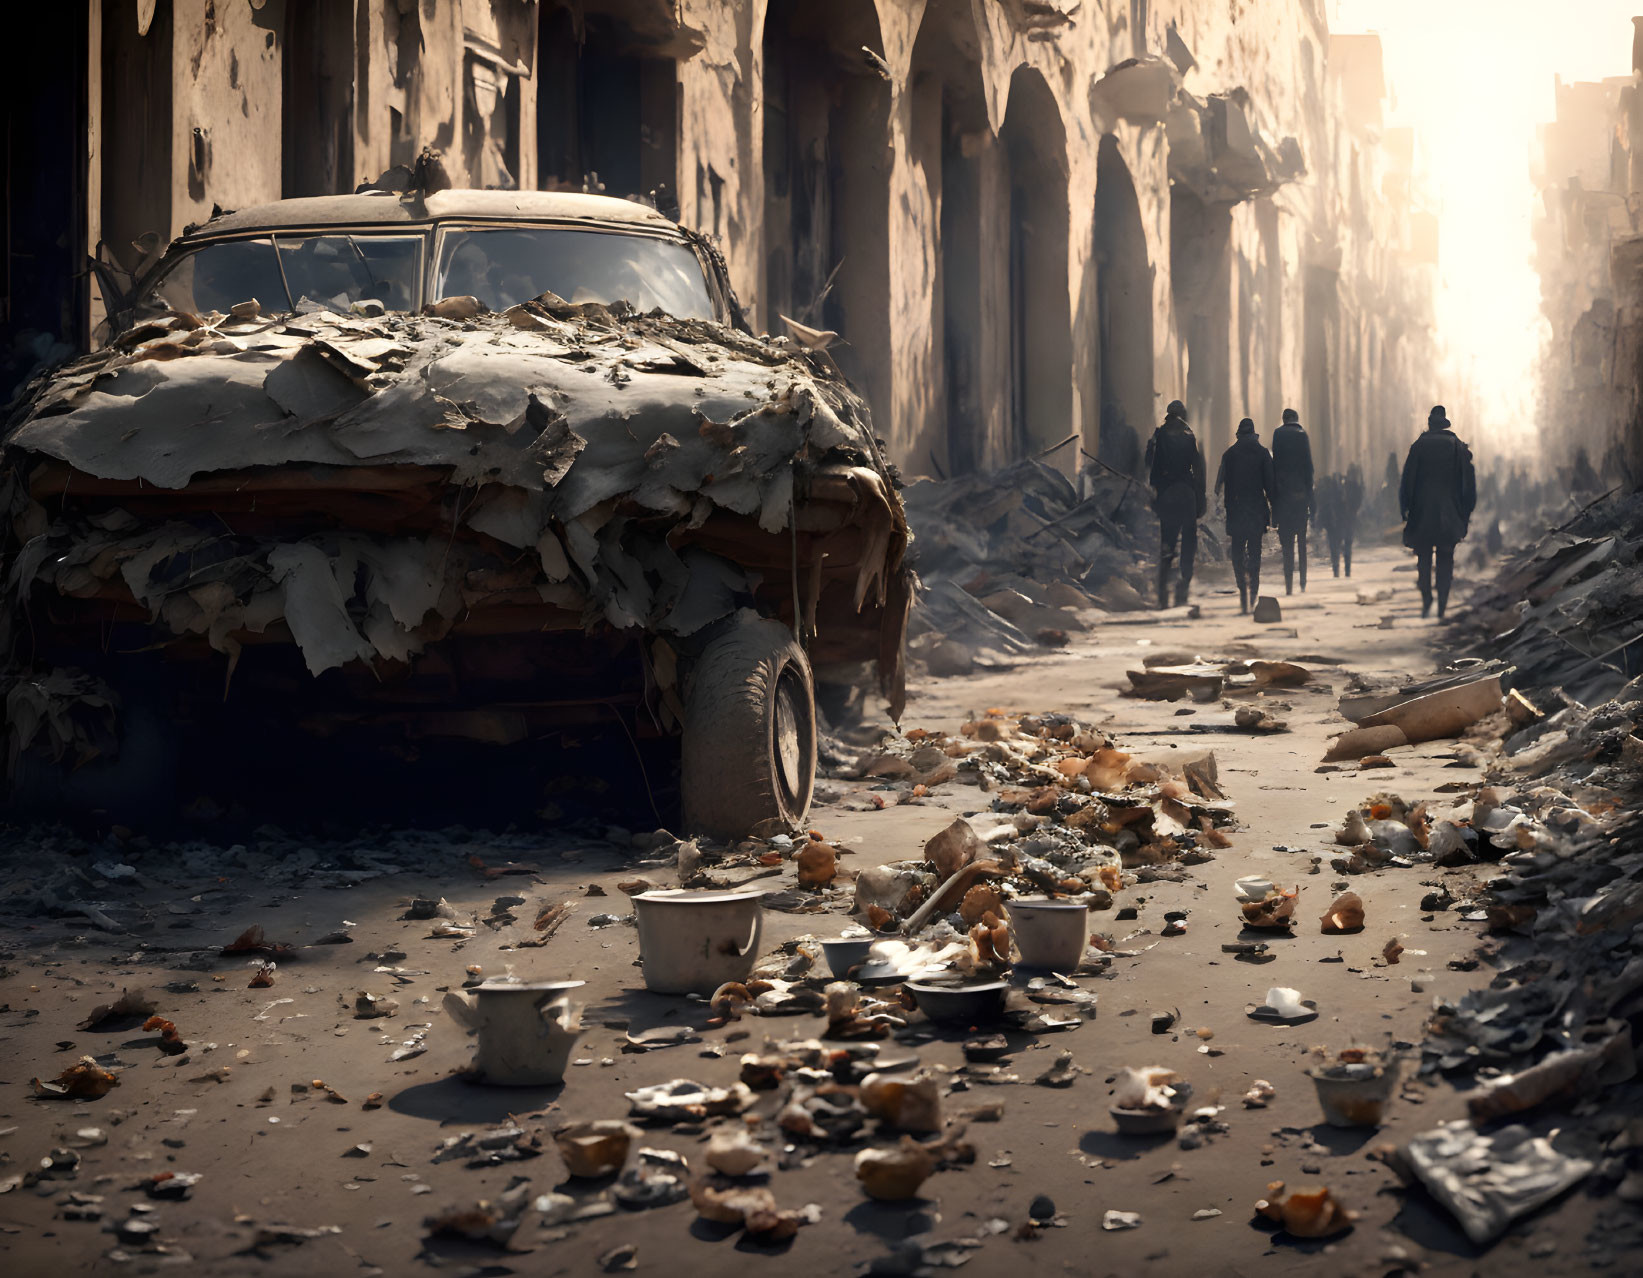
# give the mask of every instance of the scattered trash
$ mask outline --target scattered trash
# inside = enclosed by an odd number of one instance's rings
[[[669,1082],[646,1086],[625,1094],[633,1117],[649,1121],[678,1122],[699,1120],[711,1116],[722,1116],[740,1113],[753,1102],[753,1094],[745,1084],[738,1082],[727,1088],[712,1088],[684,1079],[676,1079]]]
[[[1304,1238],[1328,1237],[1350,1229],[1357,1214],[1341,1206],[1327,1187],[1298,1189],[1285,1194],[1285,1182],[1273,1181],[1267,1187],[1265,1198],[1257,1201],[1254,1209],[1259,1216],[1276,1223],[1293,1236]]]
[[[1348,891],[1338,896],[1321,918],[1321,932],[1325,934],[1348,934],[1363,930],[1365,918],[1363,901],[1356,893]]]
[[[866,1148],[860,1151],[855,1158],[855,1173],[865,1192],[871,1197],[885,1201],[901,1201],[916,1197],[921,1186],[935,1168],[935,1158],[927,1149],[908,1136],[904,1136],[899,1146],[893,1149]]]
[[[906,1079],[874,1073],[863,1080],[860,1086],[860,1101],[869,1114],[877,1118],[888,1128],[915,1133],[938,1133],[944,1128],[940,1089],[936,1079],[928,1076]]]
[[[113,1002],[96,1006],[77,1026],[81,1031],[94,1031],[110,1021],[139,1021],[153,1015],[157,1009],[157,1005],[144,989],[123,990],[120,997]]]
[[[1287,891],[1274,887],[1264,898],[1256,900],[1244,900],[1241,907],[1245,927],[1269,930],[1286,931],[1291,929],[1299,891],[1299,886]]]
[[[1251,1019],[1286,1024],[1299,1024],[1315,1019],[1318,1013],[1314,1001],[1302,999],[1298,990],[1288,987],[1270,987],[1263,1005],[1249,1005],[1246,1010]]]
[[[1120,1134],[1142,1135],[1172,1132],[1177,1128],[1191,1095],[1191,1087],[1172,1071],[1156,1065],[1137,1069],[1126,1067],[1120,1075],[1109,1110]]]
[[[1058,1055],[1054,1062],[1040,1073],[1034,1080],[1037,1085],[1058,1088],[1070,1087],[1082,1069],[1074,1063],[1073,1055],[1070,1050],[1063,1050]]]
[[[356,1019],[370,1019],[396,1016],[399,1010],[399,1003],[391,998],[362,991],[356,997],[354,1004],[354,1014]]]
[[[1397,1151],[1395,1165],[1419,1182],[1456,1220],[1473,1243],[1484,1247],[1504,1233],[1512,1221],[1545,1205],[1590,1175],[1596,1166],[1587,1159],[1558,1152],[1546,1137],[1535,1136],[1522,1126],[1508,1126],[1488,1134],[1476,1132],[1465,1120],[1457,1120],[1411,1139]]]
[[[688,1186],[689,1166],[683,1156],[671,1150],[640,1148],[632,1163],[621,1172],[612,1191],[617,1202],[627,1209],[647,1209],[670,1205],[691,1196]]]
[[[1399,1061],[1368,1048],[1348,1048],[1324,1059],[1308,1071],[1316,1090],[1326,1124],[1337,1127],[1380,1126],[1386,1104],[1396,1086],[1400,1070]]]
[[[641,1135],[639,1128],[619,1120],[594,1120],[567,1125],[554,1130],[553,1138],[570,1175],[577,1178],[596,1179],[617,1174],[627,1162],[630,1150]]]
[[[254,925],[247,928],[231,943],[223,947],[221,953],[225,955],[256,954],[274,957],[289,957],[293,951],[289,945],[268,941],[261,925]]]
[[[1277,1091],[1273,1084],[1263,1079],[1256,1079],[1241,1099],[1246,1108],[1266,1108],[1276,1097]]]
[[[771,1153],[752,1138],[744,1126],[715,1129],[704,1153],[704,1159],[715,1172],[732,1177],[743,1177],[751,1175],[768,1164]]]
[[[171,1055],[179,1054],[187,1050],[187,1044],[182,1038],[174,1022],[154,1014],[142,1023],[143,1031],[157,1031],[160,1035],[162,1050]]]
[[[1122,1211],[1110,1209],[1104,1212],[1102,1220],[1102,1229],[1108,1231],[1117,1231],[1138,1228],[1143,1222],[1140,1213]]]
[[[77,1063],[64,1070],[54,1080],[44,1081],[36,1077],[30,1080],[35,1095],[42,1098],[75,1100],[100,1098],[120,1082],[118,1075],[100,1067],[92,1057],[83,1055]]]
[[[425,1218],[424,1227],[430,1235],[450,1235],[505,1248],[518,1230],[528,1198],[529,1181],[521,1178],[511,1183],[495,1200],[479,1199],[470,1205],[450,1208]]]

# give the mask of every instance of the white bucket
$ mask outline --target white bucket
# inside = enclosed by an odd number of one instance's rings
[[[645,987],[654,992],[673,994],[697,993],[709,996],[725,982],[746,980],[757,960],[762,932],[761,890],[713,891],[674,889],[645,892],[634,897]]]
[[[1006,902],[1013,937],[1023,965],[1067,972],[1074,970],[1082,961],[1089,937],[1088,909],[1082,901],[1044,898],[1022,898]]]
[[[568,1060],[580,1032],[580,1011],[569,1004],[569,991],[585,984],[580,980],[555,982],[482,984],[465,993],[453,991],[446,994],[442,1007],[463,1027],[477,1031],[478,1041],[473,1071],[481,1082],[506,1086],[549,1086],[561,1083]]]

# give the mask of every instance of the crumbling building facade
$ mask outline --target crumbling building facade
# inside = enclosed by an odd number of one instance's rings
[[[1070,471],[1086,456],[1130,472],[1167,400],[1183,398],[1212,457],[1246,414],[1270,432],[1285,405],[1300,409],[1325,470],[1399,450],[1436,392],[1430,297],[1435,234],[1411,179],[1412,139],[1383,125],[1379,39],[1330,35],[1318,0],[644,0],[88,0],[87,9],[40,18],[82,54],[78,79],[49,91],[84,127],[67,194],[45,215],[7,200],[13,240],[69,238],[66,262],[101,245],[125,266],[213,209],[345,189],[434,147],[455,185],[584,188],[652,199],[717,240],[753,325],[779,335],[789,321],[839,334],[832,353],[866,393],[893,455],[907,473],[954,474],[1041,452]],[[63,267],[22,283],[56,303],[12,305],[12,320],[71,346],[89,341],[98,305],[82,274]]]
[[[1535,260],[1541,283],[1542,311],[1548,325],[1538,405],[1543,437],[1558,438],[1564,466],[1581,449],[1608,482],[1643,483],[1643,92],[1638,78],[1643,69],[1643,19],[1634,19],[1633,75],[1594,82],[1557,82],[1555,119],[1540,130],[1535,176],[1542,197],[1535,224]]]

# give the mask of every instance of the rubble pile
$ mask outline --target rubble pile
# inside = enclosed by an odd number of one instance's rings
[[[1034,457],[995,471],[942,480],[921,479],[904,490],[904,504],[915,539],[914,559],[923,587],[909,627],[910,653],[937,675],[965,674],[976,668],[1005,668],[1036,648],[1061,646],[1087,626],[1078,614],[1093,607],[1120,613],[1146,608],[1135,552],[1145,539],[1136,526],[1150,519],[1145,491],[1134,481],[1117,481],[1099,471],[1084,477],[1085,497],[1065,474]]]
[[[1185,866],[1211,859],[1210,849],[1227,846],[1223,829],[1233,823],[1232,807],[1218,786],[1214,753],[1191,754],[1167,766],[1143,761],[1117,748],[1107,735],[1063,714],[1014,717],[995,709],[966,722],[952,735],[912,730],[858,756],[839,770],[852,778],[879,780],[869,795],[883,803],[919,800],[940,785],[969,785],[992,797],[981,829],[962,819],[930,842],[921,861],[894,861],[865,870],[856,878],[855,905],[880,930],[927,921],[934,902],[946,913],[963,906],[967,925],[978,921],[984,902],[1006,899],[991,884],[1004,884],[1008,893],[1075,894],[1098,908],[1109,908],[1126,869],[1142,881],[1183,875]]]
[[[1477,590],[1449,629],[1450,643],[1478,655],[1517,666],[1517,685],[1533,697],[1538,693],[1593,706],[1615,695],[1638,669],[1638,644],[1643,643],[1643,574],[1638,569],[1643,550],[1643,495],[1610,496],[1581,511],[1575,518],[1511,558],[1491,582]]]

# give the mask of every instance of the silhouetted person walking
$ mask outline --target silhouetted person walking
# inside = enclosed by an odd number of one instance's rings
[[[1319,485],[1318,502],[1319,520],[1324,527],[1334,576],[1341,576],[1343,561],[1347,578],[1351,577],[1351,556],[1357,518],[1364,498],[1364,485],[1360,468],[1354,462],[1344,476],[1337,474],[1329,476]]]
[[[1405,462],[1399,490],[1400,505],[1405,522],[1404,544],[1418,553],[1418,585],[1423,602],[1422,617],[1430,615],[1434,591],[1433,573],[1435,560],[1438,616],[1444,615],[1452,583],[1454,547],[1467,533],[1469,519],[1476,505],[1476,477],[1470,448],[1453,434],[1441,404],[1430,411],[1427,431],[1412,444]]]
[[[1180,574],[1175,595],[1176,606],[1185,605],[1195,562],[1197,542],[1197,521],[1206,511],[1207,501],[1204,457],[1187,422],[1184,406],[1178,399],[1168,404],[1165,420],[1148,441],[1145,460],[1154,494],[1153,507],[1160,520],[1160,552],[1157,584],[1159,608],[1168,607],[1168,582],[1178,543],[1180,550]]]
[[[1306,545],[1307,523],[1314,511],[1314,473],[1309,441],[1294,409],[1284,409],[1282,423],[1275,432],[1272,449],[1276,486],[1273,510],[1281,544],[1287,594],[1293,594],[1298,554],[1300,587],[1304,593],[1306,586]]]
[[[1260,443],[1252,419],[1246,418],[1240,421],[1235,442],[1223,453],[1215,485],[1216,494],[1223,496],[1230,553],[1240,595],[1240,613],[1247,612],[1259,597],[1259,576],[1263,537],[1269,525],[1271,505],[1275,488],[1273,459],[1266,448]]]

